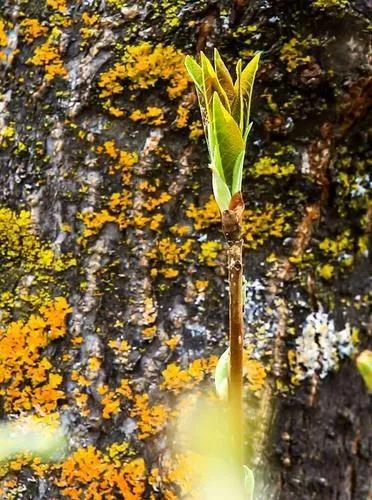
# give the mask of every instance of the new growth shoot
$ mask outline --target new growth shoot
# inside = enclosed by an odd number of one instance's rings
[[[243,469],[245,475],[250,477],[248,483],[252,485],[251,472],[244,464],[243,399],[243,339],[244,335],[243,312],[243,299],[242,220],[244,209],[244,203],[241,190],[244,160],[247,140],[251,129],[250,112],[253,85],[260,57],[259,52],[243,69],[241,59],[236,66],[235,82],[216,49],[214,53],[214,64],[201,52],[200,64],[190,56],[186,56],[185,65],[196,87],[210,159],[213,193],[221,213],[222,228],[226,239],[228,258],[229,292],[229,349],[221,358],[216,371],[216,385],[218,396],[228,397],[231,420],[232,449],[234,454],[234,459],[243,480]]]

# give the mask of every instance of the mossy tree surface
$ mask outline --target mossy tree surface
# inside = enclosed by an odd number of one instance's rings
[[[194,2],[187,0],[149,2],[139,1],[4,0],[0,8],[0,388],[2,419],[25,415],[51,422],[62,421],[71,432],[71,455],[57,467],[23,456],[1,467],[1,498],[181,498],[189,493],[188,470],[196,461],[186,453],[170,454],[165,430],[210,382],[217,359],[226,348],[226,274],[219,212],[211,197],[207,152],[193,88],[184,67],[184,56],[202,50],[210,56],[215,45],[231,68],[239,57],[246,63],[258,49],[262,52],[251,116],[253,123],[243,177],[246,293],[246,404],[248,451],[260,486],[261,471],[265,478],[265,498],[302,499],[366,499],[368,495],[367,391],[352,359],[367,346],[367,246],[371,212],[367,204],[368,174],[368,112],[370,92],[367,67],[367,2],[357,0]]]

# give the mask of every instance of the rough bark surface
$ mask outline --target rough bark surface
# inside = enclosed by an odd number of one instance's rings
[[[370,426],[368,420],[368,394],[353,364],[354,354],[368,346],[368,238],[372,216],[368,204],[368,157],[370,89],[368,58],[368,20],[371,4],[366,0],[143,1],[99,0],[2,0],[0,7],[0,378],[1,413],[3,420],[33,414],[41,418],[58,418],[69,431],[71,457],[58,466],[39,466],[26,456],[1,467],[1,498],[43,499],[56,498],[187,498],[192,487],[187,480],[187,455],[170,455],[172,439],[165,430],[192,400],[180,398],[208,387],[217,357],[226,349],[227,323],[226,256],[218,211],[212,202],[208,158],[193,89],[183,69],[183,56],[216,47],[231,67],[240,56],[246,62],[257,50],[264,51],[253,99],[252,124],[242,189],[246,206],[244,221],[244,266],[247,282],[246,319],[246,390],[247,444],[257,479],[257,498],[367,500],[369,492]]]

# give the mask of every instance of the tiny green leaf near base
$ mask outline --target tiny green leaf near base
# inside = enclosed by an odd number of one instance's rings
[[[244,465],[243,467],[244,473],[244,488],[246,492],[247,495],[246,500],[253,500],[254,486],[255,481],[254,480],[254,476],[253,472],[248,466]]]
[[[219,398],[223,400],[227,400],[228,394],[228,388],[229,366],[229,349],[226,349],[219,359],[216,366],[215,373],[215,386],[216,392]]]

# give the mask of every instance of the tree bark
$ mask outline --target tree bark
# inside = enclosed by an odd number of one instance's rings
[[[244,385],[244,415],[248,438],[247,453],[256,478],[259,499],[362,500],[369,498],[369,395],[353,363],[356,353],[370,346],[368,299],[368,237],[371,226],[371,210],[368,206],[368,156],[371,100],[367,33],[369,6],[365,0],[270,0],[205,2],[184,0],[149,2],[42,0],[3,0],[0,9],[0,340],[7,347],[11,332],[35,330],[35,316],[44,322],[46,344],[35,344],[40,335],[32,334],[22,348],[35,348],[32,369],[12,355],[13,347],[0,352],[1,418],[57,414],[69,433],[71,461],[39,475],[28,462],[5,471],[1,480],[0,498],[53,499],[73,497],[73,487],[83,499],[95,492],[98,498],[187,498],[187,481],[179,480],[181,465],[169,454],[173,438],[165,429],[174,427],[175,411],[182,414],[181,395],[199,391],[211,382],[215,360],[227,347],[227,260],[218,213],[210,202],[211,191],[207,152],[195,97],[182,72],[182,56],[203,50],[209,55],[215,45],[232,69],[239,57],[246,63],[257,50],[264,51],[252,102],[252,125],[242,186],[246,209],[243,224],[244,265],[247,282],[245,342],[250,358]],[[66,314],[66,330],[45,319],[45,310],[63,296],[73,311]],[[85,475],[78,472],[79,457],[85,457]],[[230,272],[238,288],[241,279],[240,270]]]

